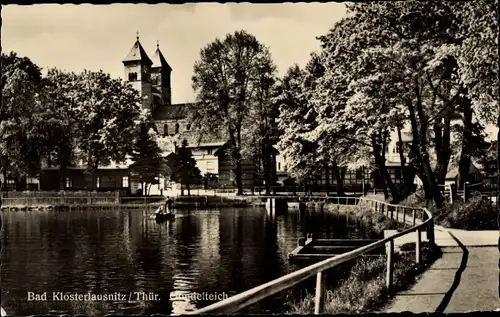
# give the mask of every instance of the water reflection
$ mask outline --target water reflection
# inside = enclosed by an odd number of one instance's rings
[[[169,313],[180,314],[214,302],[207,299],[199,299],[188,296],[193,294],[216,293],[231,296],[296,270],[299,266],[290,264],[286,255],[296,247],[298,238],[309,232],[315,232],[321,238],[344,237],[369,237],[368,233],[351,219],[348,226],[345,216],[321,211],[301,213],[297,210],[277,217],[268,213],[262,208],[243,208],[239,209],[182,211],[173,222],[158,223],[137,210],[49,212],[2,212],[2,268],[1,273],[2,295],[2,305],[10,314],[41,314],[57,309],[72,313],[103,314],[113,311],[121,313]],[[69,292],[102,294],[117,292],[152,292],[159,295],[159,300],[143,302],[125,306],[123,302],[91,303],[57,302],[35,303],[27,301],[27,292]],[[278,312],[282,297],[277,297],[253,306],[253,312]]]

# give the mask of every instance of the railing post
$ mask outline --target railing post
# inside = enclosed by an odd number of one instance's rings
[[[427,225],[427,238],[429,242],[429,243],[433,244],[435,243],[434,228],[434,220],[435,219],[431,218]]]
[[[414,209],[412,209],[412,216],[413,218],[412,223],[414,227],[416,223],[416,210]]]
[[[417,230],[417,236],[415,249],[416,253],[416,264],[420,264],[421,262],[421,231],[420,226]]]
[[[396,221],[399,222],[400,221],[399,218],[399,206],[397,206],[395,207],[396,211]]]
[[[390,218],[393,219],[394,219],[394,206],[389,206],[389,208],[388,208],[390,212]]]
[[[325,288],[326,276],[325,272],[319,272],[317,273],[316,286],[315,307],[315,314],[319,314],[323,313],[325,300]]]
[[[406,224],[406,208],[405,207],[401,208],[403,209],[403,224]]]
[[[392,286],[393,280],[393,273],[394,265],[393,261],[394,245],[394,240],[390,240],[386,246],[386,256],[387,260],[386,265],[386,286],[389,290]]]
[[[384,209],[385,205],[383,204],[381,204],[381,213],[384,214]]]

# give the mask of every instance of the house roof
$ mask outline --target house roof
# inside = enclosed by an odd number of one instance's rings
[[[200,133],[199,131],[195,130],[187,131],[182,132],[176,136],[175,136],[178,147],[182,145],[183,140],[187,140],[188,147],[219,147],[225,144],[227,140],[225,133],[221,130],[217,130],[204,133]]]
[[[131,62],[136,61],[141,61],[146,63],[150,65],[153,63],[146,53],[144,49],[140,43],[138,39],[137,39],[127,56],[124,58],[123,63]]]
[[[456,178],[459,174],[459,166],[454,166],[450,168],[449,168],[447,173],[446,175],[446,179],[452,179]],[[474,163],[471,163],[469,170],[469,174],[477,173],[481,173]]]
[[[161,106],[156,108],[153,116],[154,120],[174,120],[185,119],[188,115],[190,103],[184,103],[182,104],[177,104],[167,105]]]
[[[227,149],[228,144],[230,143],[226,142],[225,141],[224,145],[219,148],[214,154],[216,156],[220,155],[223,150]],[[279,154],[279,151],[273,146],[272,145],[271,150],[272,154],[276,156],[277,155]]]
[[[164,57],[159,48],[159,46],[157,46],[157,48],[152,57],[152,63],[153,61],[152,67],[156,68],[157,67],[164,67],[170,71],[172,71],[172,69]]]

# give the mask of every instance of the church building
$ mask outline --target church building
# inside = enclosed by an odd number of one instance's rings
[[[142,109],[150,109],[158,134],[158,143],[165,158],[175,153],[185,140],[191,149],[202,176],[211,180],[210,184],[220,187],[235,188],[235,182],[232,171],[231,159],[227,152],[227,139],[222,131],[213,131],[209,133],[200,133],[192,128],[187,118],[192,104],[188,103],[172,104],[172,94],[171,75],[173,70],[162,53],[158,43],[155,51],[149,57],[139,40],[138,35],[136,40],[129,52],[122,61],[124,68],[124,80],[132,85],[140,94],[142,101]],[[129,167],[133,161],[129,160],[123,164],[112,164],[108,166],[100,166],[97,171],[97,178],[93,179],[84,166],[77,166],[69,167],[64,188],[59,184],[59,166],[43,166],[38,187],[42,190],[102,190],[106,191],[119,190],[125,195],[136,194],[140,189],[140,185],[134,182],[130,177]],[[249,159],[242,162],[242,175],[244,188],[249,188],[262,185],[262,177],[259,177],[259,163],[255,160]],[[159,185],[152,185],[150,191],[151,195],[159,194],[171,187],[169,181],[159,178]],[[274,184],[276,172],[274,168],[271,178]]]
[[[223,131],[214,131],[209,134],[201,134],[191,128],[191,124],[188,120],[188,114],[191,104],[187,103],[177,104],[172,104],[172,97],[171,74],[173,70],[162,53],[158,44],[150,59],[138,38],[123,61],[125,80],[133,85],[135,89],[139,91],[142,98],[142,108],[150,110],[157,129],[159,146],[163,151],[165,156],[175,152],[185,139],[191,149],[198,166],[203,176],[209,176],[218,178],[218,185],[231,187],[235,181],[231,179],[231,168],[230,159],[223,149],[227,140]],[[243,161],[243,180],[245,188],[261,185],[261,181],[257,180],[256,163],[251,160]]]

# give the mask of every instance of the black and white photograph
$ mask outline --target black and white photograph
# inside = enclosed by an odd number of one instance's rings
[[[218,314],[269,314],[455,313],[500,311],[500,200],[499,0],[451,1],[403,1],[284,3],[33,4],[1,4],[0,115],[1,316],[158,316]]]

